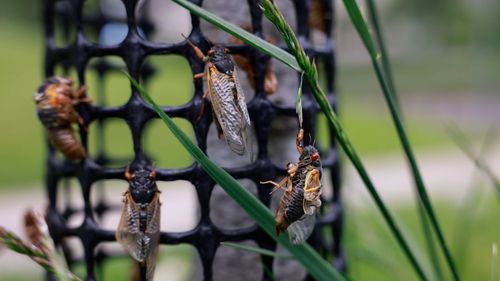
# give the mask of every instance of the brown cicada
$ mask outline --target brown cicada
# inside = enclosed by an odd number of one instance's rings
[[[296,146],[300,156],[297,163],[287,163],[287,176],[278,183],[271,181],[262,182],[263,184],[269,183],[275,186],[273,192],[279,189],[283,189],[284,191],[275,214],[276,228],[276,233],[279,235],[283,232],[288,229],[291,241],[295,244],[301,243],[307,239],[313,230],[314,226],[316,210],[321,206],[321,201],[320,196],[322,191],[321,178],[322,168],[319,153],[315,147],[310,145],[304,147],[302,143],[304,132],[301,128],[297,136]]]
[[[226,142],[232,151],[239,155],[243,155],[247,149],[247,128],[251,124],[244,96],[233,61],[227,49],[217,45],[212,47],[206,57],[202,51],[188,40],[188,42],[194,49],[197,56],[207,63],[207,72],[196,74],[194,78],[207,77],[207,91],[202,98],[208,97],[212,106],[214,115],[214,119],[218,132],[219,138],[225,137]]]
[[[264,91],[266,95],[271,95],[277,91],[278,87],[278,81],[272,65],[272,61],[268,60],[266,64],[265,74],[264,81]],[[251,64],[251,63],[247,57],[240,55],[235,55],[234,59],[237,65],[246,72],[247,79],[252,87],[255,89],[255,85],[256,81],[255,77],[255,73]],[[235,44],[243,44],[243,41],[237,38],[231,36],[230,41]],[[241,27],[247,31],[252,32],[250,25],[244,25]],[[273,37],[268,37],[267,41],[275,45],[276,41]]]
[[[47,128],[48,137],[53,146],[64,154],[67,158],[78,160],[84,158],[86,154],[85,150],[74,134],[72,124],[77,123],[84,127],[82,118],[76,110],[75,105],[82,103],[87,103],[91,101],[86,97],[86,87],[82,85],[77,89],[73,88],[73,82],[70,78],[52,77],[43,82],[39,88],[34,98],[36,103],[38,116],[43,125]]]
[[[146,280],[152,280],[153,278],[158,252],[160,237],[160,217],[161,211],[160,192],[156,184],[156,173],[154,169],[140,168],[131,172],[127,166],[125,176],[129,183],[129,188],[123,195],[123,205],[120,222],[116,234],[116,239],[121,245],[139,264],[141,268],[146,269]]]

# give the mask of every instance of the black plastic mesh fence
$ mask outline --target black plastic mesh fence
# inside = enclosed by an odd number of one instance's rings
[[[154,43],[145,38],[155,27],[144,19],[136,20],[137,0],[123,0],[127,18],[114,18],[98,12],[83,15],[84,0],[43,0],[46,51],[45,53],[45,77],[75,71],[79,84],[86,84],[86,71],[95,71],[99,77],[94,89],[96,96],[93,104],[78,105],[78,109],[87,127],[95,121],[96,127],[97,154],[80,162],[72,162],[61,158],[49,145],[46,161],[46,186],[49,202],[47,217],[52,238],[63,248],[69,264],[84,263],[86,272],[86,280],[96,280],[96,271],[105,260],[113,258],[117,255],[98,247],[102,243],[115,241],[114,230],[104,229],[100,223],[102,217],[120,207],[111,204],[95,190],[99,185],[113,179],[123,180],[123,192],[127,186],[124,175],[125,163],[136,165],[149,165],[148,157],[143,149],[143,128],[158,115],[143,101],[132,87],[127,102],[118,106],[106,105],[106,96],[126,94],[102,87],[109,74],[119,69],[107,57],[119,57],[125,64],[125,70],[144,83],[156,72],[145,60],[154,55],[178,55],[184,57],[188,62],[193,74],[203,72],[205,64],[195,56],[193,50],[185,41],[173,44]],[[191,182],[195,187],[201,215],[197,226],[186,232],[171,232],[167,229],[162,229],[161,244],[189,244],[196,248],[201,263],[204,280],[213,280],[212,262],[221,241],[237,242],[251,240],[263,248],[274,250],[277,244],[256,226],[229,231],[216,226],[210,219],[210,199],[215,182],[195,163],[187,167],[178,169],[157,166],[157,181],[185,180]],[[280,116],[295,117],[295,108],[273,103],[264,92],[264,73],[269,57],[247,46],[213,42],[223,44],[234,54],[241,54],[249,59],[256,75],[255,95],[248,103],[257,146],[256,160],[247,165],[227,169],[230,174],[239,179],[249,179],[256,183],[259,199],[266,205],[270,205],[270,187],[258,183],[285,175],[285,168],[274,163],[269,158],[268,143],[273,137],[269,132],[271,121]],[[321,66],[320,75],[324,77],[327,92],[332,105],[336,104],[334,89],[334,47],[332,35],[333,11],[333,0],[293,0],[293,5],[296,12],[296,31],[308,54]],[[342,228],[342,213],[338,151],[335,145],[335,138],[330,128],[328,132],[328,145],[321,150],[323,167],[331,181],[333,195],[325,199],[316,228],[308,242],[340,270],[345,270],[345,262],[341,246]],[[206,151],[208,130],[212,120],[210,110],[205,110],[202,116],[198,119],[202,103],[203,81],[195,81],[191,100],[185,104],[177,106],[164,105],[163,110],[170,116],[184,119],[192,125],[196,141],[201,149]],[[131,159],[115,159],[108,154],[103,143],[106,136],[106,121],[117,118],[124,120],[130,129],[135,157]],[[319,108],[311,96],[309,87],[306,82],[303,89],[304,128],[306,133],[306,144],[317,137]],[[119,21],[129,27],[126,36],[120,43],[104,45],[92,42],[89,38],[91,32],[99,33],[105,25]],[[263,38],[263,17],[257,0],[249,0],[241,4],[249,7],[253,32]],[[200,20],[192,15],[191,20],[192,30],[188,38],[205,52],[209,49],[209,44],[200,27]],[[309,16],[319,19],[326,41],[319,47],[314,48],[310,40],[311,23]],[[68,179],[76,179],[84,204],[83,208],[76,207],[66,195],[72,182]],[[83,257],[79,257],[66,241],[69,237],[76,237],[83,247]],[[68,225],[68,220],[77,214],[84,215],[82,224],[74,227]],[[89,131],[80,127],[81,143],[88,148]],[[273,270],[273,257],[262,256],[261,261],[266,268]],[[310,14],[311,3],[320,4],[321,9]],[[59,35],[66,39],[66,43],[61,45],[56,39]],[[91,192],[97,193],[97,201],[91,201]],[[263,271],[261,280],[271,280]],[[157,276],[156,280],[168,280],[168,277]],[[57,203],[62,197],[64,202],[63,206]],[[191,1],[200,6],[203,1]],[[163,95],[175,95],[175,92],[167,92]],[[297,90],[292,88],[291,95]],[[118,169],[116,163],[122,163]]]

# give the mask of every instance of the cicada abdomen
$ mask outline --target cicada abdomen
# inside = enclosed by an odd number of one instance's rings
[[[312,146],[303,147],[301,144],[303,135],[302,129],[297,137],[297,149],[301,154],[296,164],[289,163],[287,166],[288,176],[279,183],[275,183],[271,181],[262,183],[270,183],[274,185],[275,189],[285,189],[275,214],[276,228],[276,233],[279,235],[286,230],[288,230],[291,242],[295,244],[298,244],[306,240],[311,234],[314,227],[316,212],[321,205],[321,201],[320,197],[322,189],[321,180],[321,172],[322,168],[319,154],[316,148]]]
[[[61,151],[67,157],[71,159],[81,159],[85,157],[85,150],[76,137],[72,128],[70,127],[59,127],[54,129],[47,129],[48,137],[54,147]]]
[[[76,105],[80,103],[87,103],[91,101],[85,95],[86,87],[82,86],[78,89],[73,89],[73,81],[67,78],[57,77],[53,77],[44,81],[38,90],[35,96],[35,100],[37,108],[37,114],[41,122],[46,128],[48,132],[48,137],[53,146],[67,157],[71,159],[79,160],[85,157],[85,150],[76,137],[71,125],[77,123],[83,126],[83,121],[81,117],[74,107]]]
[[[244,96],[233,61],[226,49],[220,46],[213,46],[209,51],[207,56],[197,47],[188,41],[195,50],[196,55],[201,59],[207,62],[207,71],[193,76],[196,78],[207,77],[207,91],[204,96],[209,98],[213,109],[214,119],[218,132],[220,138],[224,137],[228,145],[232,151],[239,155],[244,155],[248,148],[247,141],[247,129],[251,124]]]
[[[129,189],[124,193],[123,204],[120,222],[116,234],[116,239],[121,245],[146,271],[146,280],[153,280],[160,239],[160,221],[161,211],[160,192],[157,187],[155,180],[155,172],[143,169],[130,173],[127,167],[126,177],[129,182]]]

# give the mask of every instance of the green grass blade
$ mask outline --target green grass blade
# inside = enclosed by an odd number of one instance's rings
[[[429,258],[430,258],[430,262],[432,266],[436,280],[444,280],[443,274],[438,254],[436,251],[435,242],[433,238],[429,220],[425,212],[425,208],[419,198],[415,198],[417,199],[416,205],[418,213],[420,223],[422,226],[422,230],[424,237]]]
[[[245,210],[250,217],[256,221],[267,234],[279,243],[304,266],[315,279],[327,281],[334,280],[345,280],[345,278],[340,274],[330,265],[313,249],[308,244],[304,243],[300,245],[292,245],[288,239],[287,235],[276,236],[275,231],[275,224],[273,215],[269,209],[237,181],[224,170],[211,161],[190,139],[161,109],[152,99],[142,86],[137,83],[133,78],[126,74],[135,88],[136,88],[146,102],[150,104],[173,134],[210,177],[215,180],[236,203]]]
[[[380,58],[380,54],[378,51],[374,41],[368,29],[367,24],[355,0],[344,0],[343,2],[354,26],[358,32],[358,33],[370,56],[374,58],[378,59]]]
[[[228,22],[217,16],[186,0],[171,0],[185,8],[195,15],[205,20],[211,24],[239,39],[262,52],[267,54],[279,60],[297,71],[301,71],[299,66],[295,58],[287,52],[280,48],[264,40],[241,28],[233,24]]]
[[[302,100],[302,91],[303,77],[303,73],[301,73],[300,83],[298,88],[296,102],[296,112],[298,116],[300,126],[302,129],[303,119]]]
[[[463,133],[458,130],[458,128],[448,128],[448,134],[457,145],[467,157],[473,161],[478,170],[480,170],[491,182],[496,190],[497,196],[500,200],[500,181],[492,170],[486,162],[482,157],[477,155],[472,151],[470,143],[466,139]]]
[[[386,46],[381,26],[379,22],[377,7],[374,0],[366,0],[369,17],[370,21],[372,24],[378,48],[379,48],[384,72],[386,78],[388,82],[388,85],[393,93],[394,93],[394,97],[399,108],[400,108],[395,86],[394,81],[390,60]]]
[[[279,253],[258,247],[255,247],[247,245],[237,243],[227,242],[220,242],[221,245],[230,247],[246,251],[256,253],[262,255],[275,257],[276,258],[293,259],[293,257],[287,254]]]
[[[263,269],[267,277],[272,281],[277,281],[277,280],[274,275],[274,273],[270,270],[266,264],[263,264]]]
[[[396,106],[400,114],[402,114],[401,107],[395,85],[389,56],[387,50],[381,26],[379,22],[377,7],[374,0],[366,0],[369,17],[371,23],[373,27],[377,45],[380,51],[381,56],[382,68],[389,88],[392,91]],[[434,273],[436,280],[443,280],[443,274],[437,253],[435,247],[435,243],[432,234],[429,220],[426,216],[425,208],[420,201],[419,197],[417,195],[416,200],[417,200],[416,205],[426,244],[429,257],[433,266]]]
[[[460,205],[456,218],[453,234],[454,234],[453,238],[456,262],[462,275],[466,271],[469,264],[471,256],[469,252],[471,238],[473,237],[472,232],[478,211],[477,205],[478,206],[483,195],[483,189],[478,189],[476,188],[479,184],[478,174],[483,172],[476,170],[468,185],[467,192],[463,197],[463,201]],[[483,157],[491,147],[490,146],[495,142],[494,133],[494,129],[490,128],[487,133],[482,142],[478,156]]]
[[[346,9],[367,50],[370,55],[375,72],[387,103],[401,143],[411,170],[418,194],[438,239],[439,245],[444,254],[448,266],[455,280],[460,280],[456,267],[448,247],[447,243],[436,216],[426,189],[411,146],[405,130],[402,124],[399,111],[395,101],[394,95],[389,86],[380,63],[380,57],[375,47],[373,40],[366,23],[355,0],[343,0]]]

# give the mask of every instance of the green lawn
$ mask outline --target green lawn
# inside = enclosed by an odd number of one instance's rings
[[[434,203],[440,221],[460,274],[464,280],[490,280],[492,257],[492,243],[499,243],[500,229],[497,218],[500,214],[500,206],[492,191],[491,186],[476,186],[481,194],[480,199],[465,210],[453,203],[443,201]],[[353,280],[417,280],[416,276],[406,259],[389,232],[387,227],[371,202],[367,202],[367,208],[361,210],[349,208],[346,211],[346,218],[345,243],[347,251],[349,270]],[[413,206],[398,207],[392,208],[407,237],[413,238],[410,244],[415,252],[419,253],[418,258],[428,261],[426,250],[416,211]],[[451,276],[445,265],[442,255],[440,261],[447,280],[451,280]],[[498,279],[500,272],[497,258],[496,275]],[[431,274],[430,263],[423,263]]]

